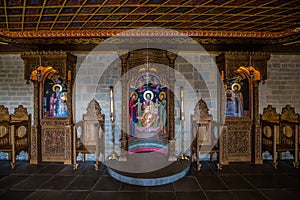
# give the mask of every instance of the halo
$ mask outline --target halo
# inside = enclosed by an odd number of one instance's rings
[[[132,92],[130,95],[131,98],[133,94],[134,95],[135,95],[134,101],[135,100],[137,100],[138,96],[139,95],[135,92]]]
[[[60,84],[57,84],[53,85],[52,89],[55,93],[55,88],[58,87],[59,87],[59,91],[61,92],[62,90],[62,86]]]
[[[160,91],[159,98],[161,100],[162,100],[166,98],[166,94],[163,90],[161,93]]]
[[[151,97],[150,99],[152,100],[154,96],[153,92],[149,90],[145,92],[144,91],[143,97],[145,100],[148,93],[152,96]]]
[[[242,89],[241,88],[241,85],[238,83],[234,83],[234,85],[233,83],[231,87],[232,91],[234,91],[234,87],[237,85],[238,86],[238,90]]]

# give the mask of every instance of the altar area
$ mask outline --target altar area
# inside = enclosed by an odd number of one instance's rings
[[[260,117],[258,87],[267,78],[266,63],[270,56],[266,53],[236,53],[230,52],[218,55],[214,61],[202,53],[185,53],[150,47],[146,42],[142,48],[102,55],[92,55],[81,61],[80,66],[76,65],[76,56],[65,52],[24,52],[22,56],[24,63],[24,78],[33,85],[34,97],[33,124],[29,119],[27,110],[22,108],[25,117],[21,116],[22,123],[10,115],[5,107],[1,108],[1,141],[7,141],[15,135],[16,144],[1,146],[1,150],[8,153],[12,168],[18,167],[18,163],[15,158],[20,151],[17,147],[22,143],[22,151],[27,152],[30,164],[38,164],[46,162],[61,162],[72,165],[75,171],[87,160],[93,162],[95,170],[99,170],[101,163],[106,165],[108,173],[116,179],[122,182],[136,185],[151,186],[167,184],[185,177],[194,161],[197,170],[201,171],[203,161],[211,160],[219,171],[226,165],[236,162],[249,162],[262,165],[264,151],[269,151],[273,157],[273,166],[277,167],[276,153],[281,154],[288,149],[294,156],[294,166],[298,168],[298,142],[293,142],[293,138],[298,138],[298,117],[291,106],[286,106],[283,116],[294,116],[293,121],[283,121],[285,127],[276,124],[269,127],[268,123],[277,123],[268,118],[267,113]],[[281,148],[282,140],[289,147]],[[90,59],[98,60],[91,65]]]

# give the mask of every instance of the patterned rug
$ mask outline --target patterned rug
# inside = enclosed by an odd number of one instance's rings
[[[168,144],[166,141],[160,140],[148,140],[150,139],[144,140],[134,138],[130,138],[129,141],[128,153],[131,154],[137,153],[154,152],[154,151],[157,152],[167,155],[168,153]]]

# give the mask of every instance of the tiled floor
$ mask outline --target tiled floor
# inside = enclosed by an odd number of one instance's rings
[[[99,166],[99,171],[95,171],[92,163],[80,163],[78,170],[74,171],[71,165],[65,165],[57,163],[45,163],[37,165],[30,165],[26,162],[22,161],[18,161],[17,166],[15,170],[10,170],[8,161],[0,161],[0,200],[16,200],[20,199],[33,200],[39,199],[56,200],[78,200],[90,200],[94,199],[105,200],[115,199],[126,200],[150,200],[154,199],[165,200],[221,199],[222,200],[229,199],[256,200],[260,199],[279,200],[285,200],[300,199],[300,169],[293,168],[290,161],[281,161],[278,166],[278,170],[274,170],[270,162],[266,162],[262,165],[256,165],[245,163],[233,163],[223,167],[223,171],[218,171],[214,163],[204,162],[201,171],[197,172],[194,162],[187,176],[175,182],[165,185],[150,187],[136,186],[123,183],[116,180],[109,175],[104,165]]]

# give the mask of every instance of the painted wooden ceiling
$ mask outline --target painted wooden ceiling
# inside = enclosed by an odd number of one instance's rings
[[[110,37],[125,30],[149,27],[157,27],[170,29],[185,33],[186,35],[197,38],[247,38],[272,39],[293,38],[285,42],[291,42],[298,43],[300,28],[300,0],[0,0],[0,35],[3,41],[10,41],[17,40],[19,43],[25,39],[48,38],[93,38]]]

